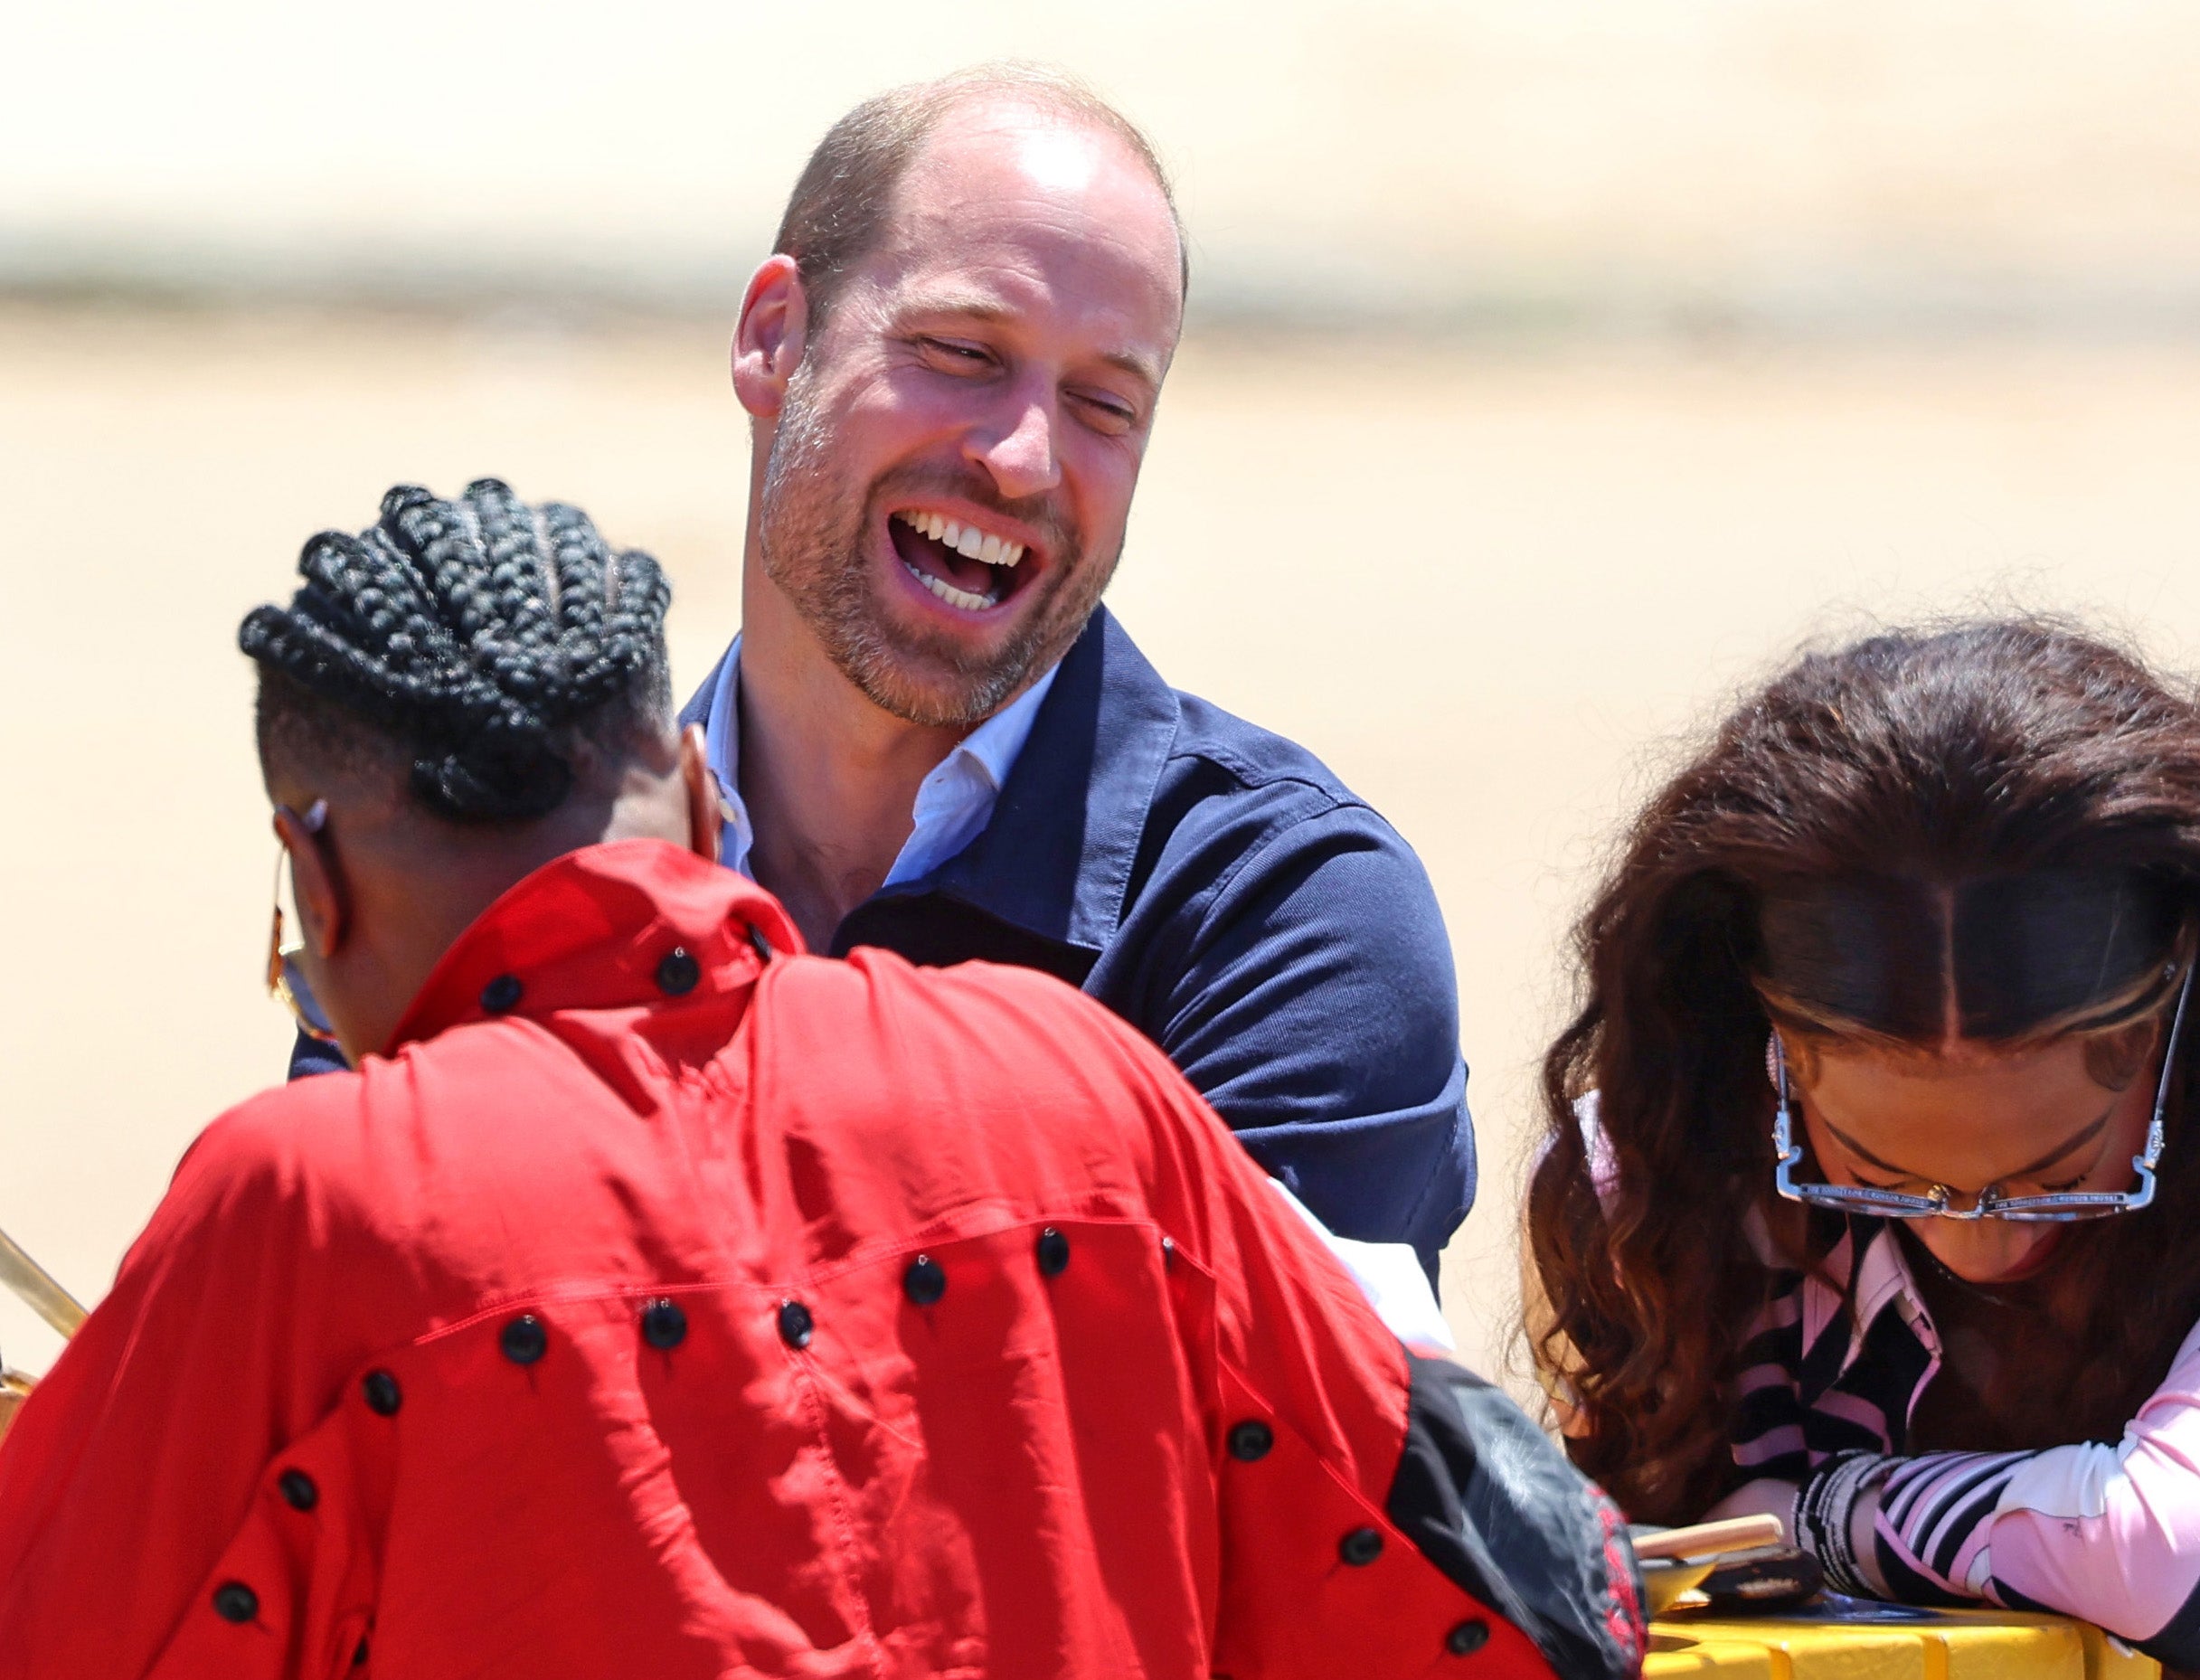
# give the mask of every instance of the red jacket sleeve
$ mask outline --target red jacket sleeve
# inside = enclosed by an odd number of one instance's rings
[[[282,1132],[250,1105],[212,1127],[184,1159],[168,1193],[123,1263],[114,1287],[26,1402],[0,1448],[0,1676],[137,1676],[164,1647],[247,1510],[269,1457],[329,1403],[303,1374],[321,1364],[298,1345],[313,1333],[315,1209],[277,1142]]]

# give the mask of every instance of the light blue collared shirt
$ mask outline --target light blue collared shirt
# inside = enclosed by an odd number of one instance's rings
[[[1052,667],[1022,694],[972,731],[921,782],[913,806],[913,827],[882,885],[889,886],[922,877],[962,851],[986,826],[1058,670]],[[721,835],[721,862],[749,875],[754,829],[738,785],[740,637],[738,634],[720,669],[707,710],[708,760],[728,813]]]

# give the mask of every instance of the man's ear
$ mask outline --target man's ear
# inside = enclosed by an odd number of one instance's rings
[[[732,346],[732,382],[740,402],[753,418],[775,419],[783,405],[786,390],[805,354],[809,323],[807,295],[794,258],[775,253],[756,269],[746,289]]]
[[[302,923],[301,936],[317,958],[327,958],[340,948],[348,930],[348,901],[340,873],[321,833],[309,830],[305,821],[287,806],[277,806],[272,823],[279,842],[288,854],[293,881],[293,898]]]
[[[704,730],[700,723],[690,723],[680,737],[681,771],[685,788],[690,832],[689,847],[697,855],[713,864],[719,862],[723,816],[717,779],[709,764]]]

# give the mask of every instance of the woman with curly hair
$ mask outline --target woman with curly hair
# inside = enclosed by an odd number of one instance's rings
[[[1576,933],[1583,1004],[1544,1062],[1547,1141],[1529,1193],[1535,1349],[1578,1461],[1643,1521],[1774,1510],[1843,1590],[1932,1604],[1985,1600],[2091,1619],[2176,1667],[2200,1664],[2200,1146],[2193,1126],[2200,1049],[2183,1042],[2200,920],[2200,713],[2190,694],[2119,650],[2060,627],[2025,620],[1884,635],[1799,662],[1731,715],[1707,748],[1648,804]]]

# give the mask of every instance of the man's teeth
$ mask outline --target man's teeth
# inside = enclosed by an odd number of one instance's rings
[[[903,562],[904,569],[913,577],[941,599],[964,609],[974,611],[984,610],[997,605],[1001,598],[996,590],[982,595],[962,590]]]
[[[904,509],[894,515],[916,531],[937,541],[967,558],[977,559],[990,566],[1014,568],[1024,556],[1026,546],[963,524],[937,513]]]

